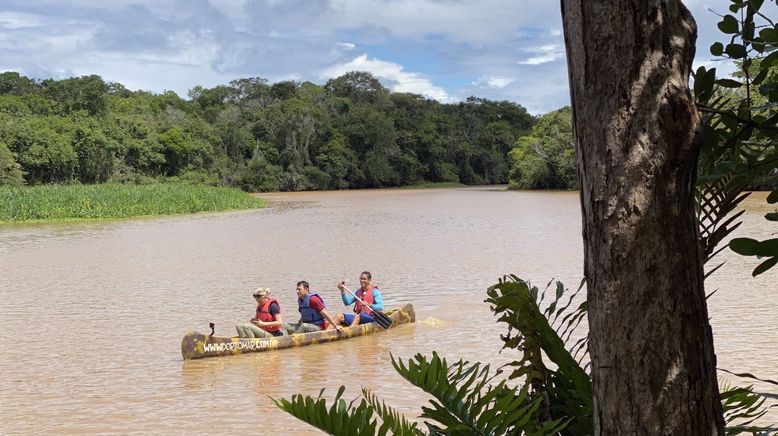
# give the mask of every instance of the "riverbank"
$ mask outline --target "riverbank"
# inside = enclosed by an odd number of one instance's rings
[[[469,186],[458,182],[422,182],[395,188],[398,189],[432,189],[455,188],[459,188],[465,187]]]
[[[0,223],[40,221],[58,221],[136,217],[261,208],[267,206],[265,201],[233,188],[194,185],[181,183],[167,183],[146,185],[105,184],[91,185],[49,185],[14,187],[0,187]]]

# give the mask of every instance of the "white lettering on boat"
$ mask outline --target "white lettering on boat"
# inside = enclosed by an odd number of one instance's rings
[[[227,351],[233,352],[237,350],[242,351],[246,350],[255,351],[263,350],[275,345],[276,340],[242,340],[237,342],[217,343],[208,343],[204,344],[204,352],[216,352],[221,353]]]

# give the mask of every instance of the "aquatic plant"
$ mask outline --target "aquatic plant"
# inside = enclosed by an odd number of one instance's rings
[[[137,185],[111,184],[89,185],[49,185],[13,187],[0,185],[0,222],[15,222],[41,220],[61,220],[149,216],[265,207],[265,202],[237,189],[195,185],[180,183]]]

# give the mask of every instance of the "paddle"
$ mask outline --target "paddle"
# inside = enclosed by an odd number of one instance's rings
[[[386,329],[390,327],[393,321],[387,316],[383,313],[371,309],[371,313],[372,312],[375,323]],[[361,303],[366,307],[370,308],[370,306],[361,299],[348,288],[343,285],[344,290],[353,296]],[[359,317],[359,314],[354,315]]]

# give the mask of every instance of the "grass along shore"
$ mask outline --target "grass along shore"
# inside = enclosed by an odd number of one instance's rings
[[[0,186],[0,223],[34,221],[48,221],[115,218],[193,213],[197,212],[234,210],[266,207],[266,201],[234,188],[215,187],[180,183],[165,183],[146,185],[104,184],[92,185],[47,185],[16,187]]]

